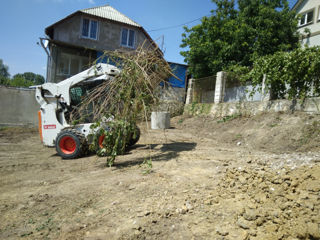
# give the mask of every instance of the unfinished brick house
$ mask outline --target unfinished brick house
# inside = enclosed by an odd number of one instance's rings
[[[47,70],[47,82],[59,82],[86,69],[90,64],[102,55],[104,50],[133,50],[143,43],[147,46],[157,46],[142,26],[127,17],[115,9],[108,5],[101,6],[85,9],[77,11],[46,28],[45,31],[47,38],[42,40],[42,44],[45,48],[48,55]]]

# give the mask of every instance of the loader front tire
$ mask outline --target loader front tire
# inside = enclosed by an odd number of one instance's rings
[[[85,135],[83,135],[77,131],[72,129],[68,129],[61,132],[57,135],[55,146],[56,144],[56,150],[59,155],[64,159],[72,159],[77,158],[84,154],[85,153],[86,145],[86,140],[84,136]]]

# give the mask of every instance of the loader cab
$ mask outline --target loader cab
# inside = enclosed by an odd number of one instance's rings
[[[89,99],[86,98],[90,95],[93,91],[99,88],[105,81],[106,80],[98,80],[92,81],[88,80],[80,83],[70,88],[69,95],[70,93],[70,107],[71,109],[65,114],[66,120],[69,124],[71,124],[73,120],[80,120],[82,124],[83,123],[89,123],[93,122],[93,107],[94,106],[90,105],[85,109],[81,109],[83,102]],[[86,112],[80,115],[85,116],[86,117],[80,119],[80,116],[76,116],[79,114],[79,108],[81,111],[85,111]]]

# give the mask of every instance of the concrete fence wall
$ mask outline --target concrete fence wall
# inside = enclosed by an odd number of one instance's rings
[[[21,125],[22,126],[38,126],[37,112],[39,109],[39,105],[35,99],[35,90],[26,89],[18,88],[11,88],[3,86],[0,86],[0,103],[1,101],[0,108],[0,125],[17,126]]]
[[[214,102],[215,92],[216,78],[218,77],[214,76],[198,79],[190,79],[188,84],[186,100],[186,104],[189,104],[193,102],[210,103]]]
[[[229,79],[226,72],[218,72],[216,75],[204,78],[198,79],[190,79],[187,94],[187,99],[186,104],[189,104],[193,102],[200,103],[217,103],[228,102],[249,101],[247,102],[256,101],[267,100],[264,95],[260,92],[256,91],[252,96],[250,94],[253,88],[252,85],[244,86],[238,81],[233,80]],[[260,86],[261,90],[264,88]]]
[[[231,102],[225,103],[205,104],[201,103],[197,104],[186,104],[185,107],[184,112],[193,115],[200,115],[209,116],[214,118],[218,118],[235,115],[239,115],[252,116],[264,112],[282,112],[291,113],[296,111],[301,112],[306,112],[312,114],[320,114],[320,98],[309,98],[304,101],[286,100],[280,100],[248,102]]]
[[[35,99],[35,90],[22,88],[5,87],[0,85],[0,126],[28,126],[32,127],[34,126],[38,126],[38,117],[37,113],[40,109],[39,105]],[[185,88],[171,88],[160,91],[161,95],[159,110],[164,111],[169,111],[172,115],[172,116],[180,114],[183,112],[185,96]]]
[[[257,91],[251,96],[250,94],[253,89],[254,88],[250,85],[246,85],[248,86],[240,86],[230,87],[225,89],[224,101],[222,102],[228,102],[247,101],[261,101],[262,99],[262,95],[261,93]]]

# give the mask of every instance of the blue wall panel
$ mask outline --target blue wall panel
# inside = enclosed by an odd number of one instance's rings
[[[173,63],[169,63],[173,73],[175,73],[173,74],[179,78],[179,79],[174,78],[176,77],[171,77],[169,78],[169,82],[172,87],[185,88],[185,83],[187,71],[187,67],[188,66],[179,64]]]

